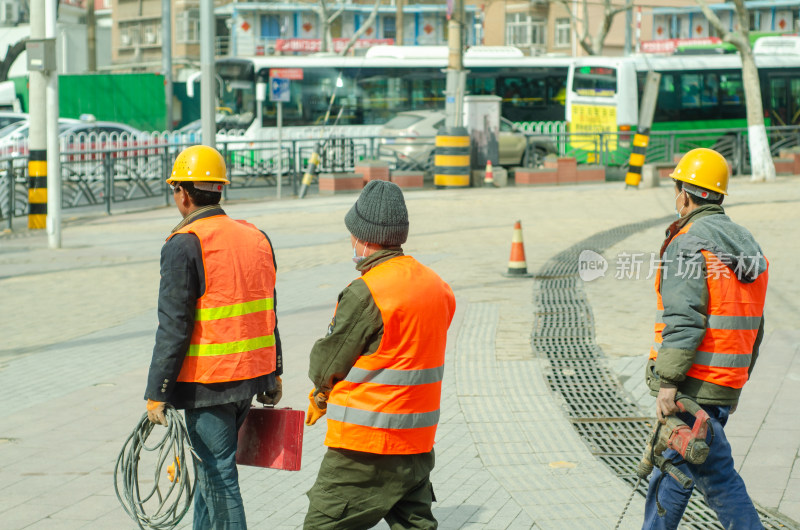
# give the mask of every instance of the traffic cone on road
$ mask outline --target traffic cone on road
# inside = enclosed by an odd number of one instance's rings
[[[521,277],[525,278],[533,276],[527,272],[527,267],[524,249],[522,230],[520,221],[516,221],[513,234],[510,257],[508,267],[508,272],[503,275],[507,277]]]
[[[492,163],[490,159],[488,159],[486,164],[484,182],[484,186],[491,187],[489,186],[494,186]]]

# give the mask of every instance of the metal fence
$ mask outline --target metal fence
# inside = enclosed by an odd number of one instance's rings
[[[182,149],[199,141],[196,135],[157,132],[146,134],[92,133],[61,138],[62,208],[101,206],[110,214],[115,204],[164,196],[165,204],[169,198],[165,181],[176,156]],[[383,159],[394,169],[433,172],[434,137],[399,138],[375,136],[330,137],[322,141],[306,139],[283,140],[279,156],[277,141],[271,140],[257,141],[228,134],[216,145],[226,159],[231,185],[226,187],[226,194],[241,189],[275,187],[278,178],[296,194],[300,179],[314,150],[319,152],[318,173],[353,171],[362,159]],[[574,156],[582,163],[599,164],[623,173],[627,167],[633,133],[600,133],[570,134],[557,128],[541,134],[525,133],[526,144],[518,165],[536,168],[547,155]],[[710,147],[719,151],[731,161],[735,174],[747,173],[750,168],[746,129],[717,129],[713,130],[653,132],[647,154],[647,163],[674,164],[677,156],[695,147]],[[27,144],[21,141],[4,143],[0,139],[0,217],[10,229],[14,218],[26,215],[28,208]],[[768,127],[767,131],[772,152],[777,156],[781,150],[800,146],[800,127]],[[280,155],[281,175],[276,174]]]

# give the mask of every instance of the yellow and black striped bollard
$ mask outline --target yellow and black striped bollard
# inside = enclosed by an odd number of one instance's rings
[[[466,128],[460,127],[444,127],[438,130],[435,141],[434,172],[434,184],[437,188],[470,187],[471,166],[470,157],[471,153],[470,146],[470,137]]]
[[[30,150],[28,164],[28,229],[46,229],[47,205],[47,149],[43,150]]]
[[[625,181],[627,186],[638,186],[641,181],[642,175],[642,170],[645,160],[645,155],[649,140],[649,129],[648,129],[634,135],[633,146],[629,161],[629,167]]]

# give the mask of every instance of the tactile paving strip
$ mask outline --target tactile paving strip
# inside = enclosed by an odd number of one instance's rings
[[[653,423],[621,390],[618,380],[605,366],[603,351],[594,343],[594,319],[578,276],[579,256],[584,249],[599,253],[634,233],[658,225],[664,225],[674,218],[670,216],[619,227],[599,233],[571,247],[550,259],[534,277],[535,320],[531,340],[534,353],[549,360],[550,368],[545,375],[551,390],[563,399],[566,412],[576,430],[596,457],[606,465],[620,478],[633,487],[637,481],[636,470],[647,439],[652,431]],[[723,528],[696,489],[682,518],[681,528],[702,530]],[[792,528],[789,524],[760,509],[761,521],[767,529]],[[643,480],[637,488],[639,495],[646,496],[648,484]]]

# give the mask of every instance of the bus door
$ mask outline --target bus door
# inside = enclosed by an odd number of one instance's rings
[[[771,125],[779,126],[800,124],[800,78],[781,72],[769,72],[768,77],[765,113]]]

